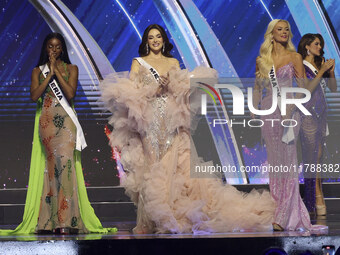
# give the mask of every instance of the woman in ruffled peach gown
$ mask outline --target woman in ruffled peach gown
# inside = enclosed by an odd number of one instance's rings
[[[109,121],[114,128],[110,136],[110,145],[119,148],[121,152],[121,160],[127,174],[121,181],[131,199],[137,207],[137,225],[134,229],[134,233],[178,233],[219,232],[249,230],[257,231],[270,230],[275,205],[267,191],[259,192],[255,190],[248,194],[239,191],[231,185],[224,185],[219,178],[190,178],[190,110],[188,105],[190,92],[189,77],[217,77],[216,71],[209,68],[199,67],[190,73],[186,70],[180,70],[178,61],[171,56],[170,51],[173,47],[162,27],[158,25],[151,25],[145,30],[139,50],[140,57],[133,60],[130,74],[126,73],[115,73],[106,78],[101,84],[102,98],[108,108],[113,114]]]

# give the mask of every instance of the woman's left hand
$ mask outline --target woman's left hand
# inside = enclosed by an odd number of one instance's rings
[[[50,66],[50,71],[51,75],[54,75],[56,73],[57,69],[56,60],[53,54],[50,54],[49,58]]]
[[[169,80],[168,76],[160,76],[160,85],[164,87],[165,87],[169,84]]]
[[[168,88],[169,80],[170,82],[168,75],[166,76],[160,76],[159,83],[162,89],[163,94],[164,93],[167,92]]]

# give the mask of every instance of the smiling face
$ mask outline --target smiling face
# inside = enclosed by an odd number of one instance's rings
[[[51,38],[53,39],[48,40],[46,45],[46,49],[48,56],[53,56],[57,59],[59,58],[62,52],[62,44],[60,40],[56,38]]]
[[[289,39],[290,30],[288,25],[286,22],[280,21],[275,26],[272,32],[273,40],[279,43],[287,43]]]
[[[321,43],[319,38],[316,38],[310,45],[306,45],[306,49],[310,51],[308,52],[312,55],[316,56],[320,56],[321,54],[321,50],[322,48]]]
[[[157,29],[151,29],[148,34],[148,42],[147,42],[149,46],[152,51],[156,52],[161,50],[163,46],[163,39],[161,34],[159,30]]]

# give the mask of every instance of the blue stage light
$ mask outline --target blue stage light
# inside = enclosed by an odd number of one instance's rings
[[[272,16],[264,2],[261,0],[260,1],[264,7],[269,16],[270,16],[271,20],[275,19],[272,17],[274,16]]]
[[[263,252],[263,255],[288,255],[282,248],[276,247],[271,247],[267,249]]]

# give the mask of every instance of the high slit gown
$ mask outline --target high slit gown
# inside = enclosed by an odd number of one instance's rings
[[[327,126],[327,105],[323,90],[320,83],[313,92],[309,101],[304,105],[308,111],[313,115],[309,116],[301,116],[301,125],[300,134],[302,154],[302,158],[303,164],[315,165],[323,162],[318,162],[318,158],[319,148],[323,148],[325,142]],[[315,212],[316,204],[315,194],[316,184],[315,173],[309,173],[304,180],[305,184],[304,201],[309,212]],[[305,66],[306,75],[308,79],[315,79],[315,74],[309,67]]]

